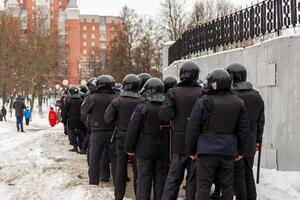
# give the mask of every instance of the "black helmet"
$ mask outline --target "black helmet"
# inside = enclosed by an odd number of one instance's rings
[[[133,74],[128,74],[130,75],[126,75],[123,81],[123,90],[126,91],[138,92],[138,91],[140,88],[140,80],[138,76]]]
[[[79,88],[81,93],[85,94],[89,91],[88,90],[87,86],[83,85],[82,84]]]
[[[96,91],[97,87],[96,89],[96,82],[97,78],[95,77],[93,77],[88,80],[86,85],[88,89],[92,92]]]
[[[180,70],[180,80],[182,81],[186,80],[193,81],[197,81],[199,77],[200,70],[197,64],[193,62],[189,61],[185,61],[187,62],[184,62]]]
[[[160,79],[156,78],[150,78],[145,84],[142,90],[142,94],[143,92],[146,96],[146,99],[151,102],[163,102],[165,98],[163,94],[164,90],[164,85],[162,81]]]
[[[165,93],[171,88],[175,87],[177,84],[177,80],[176,78],[172,76],[169,76],[165,78],[163,82],[164,84],[164,91]]]
[[[232,79],[233,83],[245,82],[247,78],[247,72],[246,67],[239,63],[234,63],[232,64],[231,64],[226,68],[228,73],[229,73]]]
[[[79,90],[75,85],[71,85],[70,87],[69,85],[69,90],[68,91],[70,95],[72,95],[79,94]]]
[[[149,74],[147,73],[142,73],[138,75],[138,76],[140,80],[140,89],[142,89],[145,83],[151,78],[153,77]]]
[[[208,91],[222,90],[226,90],[231,89],[231,85],[232,83],[231,78],[229,74],[225,69],[221,68],[218,68],[213,70],[208,74],[207,79],[207,87]]]
[[[112,89],[113,87],[114,82],[113,81],[111,77],[111,76],[106,75],[102,75],[98,77],[96,83],[97,90],[98,89]]]
[[[113,87],[115,87],[116,82],[113,76],[109,75],[106,76],[110,77],[113,83]]]

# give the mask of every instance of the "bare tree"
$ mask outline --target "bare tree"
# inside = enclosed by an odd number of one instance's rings
[[[162,41],[162,37],[155,26],[153,19],[149,18],[143,22],[142,27],[141,37],[135,49],[134,50],[134,62],[136,69],[136,73],[148,72],[149,73],[154,70],[159,71],[160,71],[161,61],[161,50],[163,42]]]
[[[194,27],[199,26],[212,20],[229,14],[233,12],[235,10],[235,6],[228,0],[197,0],[194,5],[188,26],[190,28]]]
[[[105,71],[106,54],[105,50],[103,50],[99,48],[93,48],[88,51],[89,56],[88,57],[88,70],[89,68],[92,73],[92,76],[96,77],[97,76],[106,72]]]
[[[167,36],[166,40],[174,40],[174,41],[178,39],[186,29],[186,24],[185,1],[183,0],[164,0],[161,5],[161,14],[160,19],[161,17],[161,28],[166,32]]]
[[[16,91],[16,83],[13,79],[18,78],[20,73],[16,73],[23,70],[19,68],[19,64],[22,63],[21,48],[21,41],[20,20],[18,17],[14,17],[4,12],[0,12],[0,77],[1,91],[3,99],[3,103],[5,103],[7,97],[12,91]]]

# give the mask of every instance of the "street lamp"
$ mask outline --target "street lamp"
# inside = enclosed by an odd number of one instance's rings
[[[57,97],[57,90],[59,90],[60,86],[59,84],[56,84],[55,89],[55,101]]]
[[[68,80],[64,79],[66,80],[63,80],[63,84],[64,86],[68,86],[69,84]]]
[[[86,86],[87,82],[87,81],[83,79],[80,83],[81,83],[82,86]]]

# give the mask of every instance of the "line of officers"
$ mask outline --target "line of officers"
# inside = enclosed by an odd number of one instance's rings
[[[255,200],[257,196],[253,174],[253,166],[255,153],[261,145],[264,125],[264,103],[258,92],[254,90],[251,83],[246,81],[247,73],[246,68],[238,63],[232,64],[225,69],[219,68],[212,70],[201,85],[198,80],[200,71],[198,66],[193,62],[188,61],[182,64],[179,84],[174,77],[167,77],[164,82],[145,73],[139,75],[129,74],[123,80],[122,89],[117,89],[114,79],[108,75],[102,75],[97,78],[91,78],[87,83],[88,90],[70,85],[68,93],[63,97],[61,106],[63,119],[73,151],[88,152],[88,166],[89,184],[98,186],[103,169],[101,165],[108,161],[102,158],[105,153],[111,163],[113,182],[115,189],[115,199],[120,200],[124,198],[128,176],[127,172],[128,160],[132,160],[134,178],[133,182],[136,199],[141,200],[151,199],[151,192],[153,188],[153,199],[176,200],[185,175],[186,176],[185,191],[185,199],[190,200],[202,200],[215,199],[232,200],[235,194],[237,200]],[[212,183],[216,190],[211,194]],[[80,96],[80,90],[86,94]]]

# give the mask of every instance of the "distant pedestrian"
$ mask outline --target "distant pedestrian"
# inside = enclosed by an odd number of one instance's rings
[[[6,120],[7,110],[6,109],[4,105],[3,104],[1,111],[2,115],[4,119],[5,122]]]
[[[53,127],[57,124],[57,120],[58,120],[56,111],[52,108],[54,107],[50,107],[50,109],[48,117],[49,123],[51,127]]]
[[[17,99],[14,101],[13,106],[13,107],[15,110],[16,119],[17,131],[25,132],[23,128],[23,118],[24,114],[23,111],[26,107],[24,102],[21,97],[21,95],[18,95]]]
[[[28,126],[31,118],[31,112],[29,108],[27,106],[24,111],[24,114],[27,127]]]

